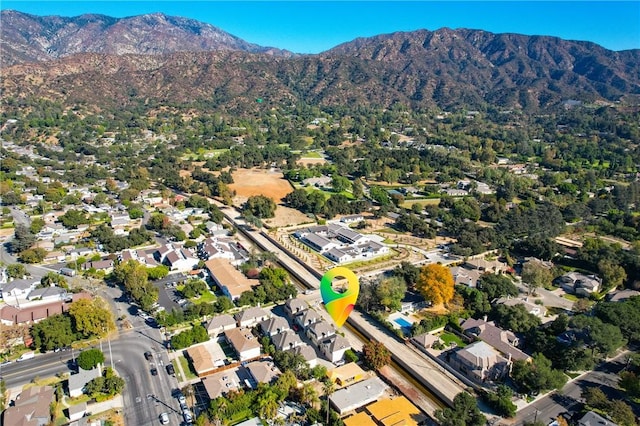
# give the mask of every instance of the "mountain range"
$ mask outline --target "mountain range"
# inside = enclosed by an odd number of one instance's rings
[[[203,100],[229,109],[245,107],[260,98],[273,104],[303,102],[321,105],[358,105],[389,106],[398,102],[413,106],[472,107],[488,104],[533,110],[556,104],[567,99],[616,101],[624,97],[638,98],[640,94],[640,50],[612,51],[590,42],[564,40],[555,37],[496,34],[479,30],[443,28],[435,31],[422,30],[389,34],[357,39],[316,55],[297,55],[285,50],[252,44],[210,25],[189,19],[153,14],[118,19],[100,15],[84,15],[71,18],[52,16],[42,17],[6,10],[0,15],[0,54],[3,76],[1,88],[3,96],[42,96],[76,102],[123,104],[139,98],[182,103]]]

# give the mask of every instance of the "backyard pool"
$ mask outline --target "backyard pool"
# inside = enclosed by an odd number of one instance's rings
[[[392,320],[394,322],[400,326],[402,328],[411,328],[412,324],[412,323],[406,320],[406,319],[402,317],[398,317]]]

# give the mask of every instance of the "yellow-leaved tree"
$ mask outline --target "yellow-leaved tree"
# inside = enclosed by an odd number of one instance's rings
[[[417,290],[424,296],[426,300],[430,301],[435,305],[447,303],[454,297],[454,279],[450,269],[439,264],[430,264],[421,268],[419,277],[416,283]]]

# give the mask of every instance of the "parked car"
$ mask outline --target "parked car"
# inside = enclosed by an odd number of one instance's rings
[[[152,353],[148,351],[147,350],[144,354],[146,360],[148,361],[152,359],[153,357]]]
[[[186,400],[185,396],[181,393],[179,393],[177,397],[177,398],[182,409],[186,409]]]
[[[163,412],[160,416],[160,420],[161,424],[165,425],[169,423],[169,418],[167,413],[165,412]]]
[[[191,412],[187,409],[186,409],[184,410],[183,411],[183,418],[186,424],[192,424],[193,420],[193,416]]]
[[[175,374],[175,370],[173,365],[170,363],[166,365],[166,370],[169,375],[173,375]]]

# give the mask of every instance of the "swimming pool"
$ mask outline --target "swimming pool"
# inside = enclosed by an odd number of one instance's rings
[[[406,319],[402,317],[398,317],[392,320],[402,328],[411,328],[412,324],[412,323],[406,320]]]

